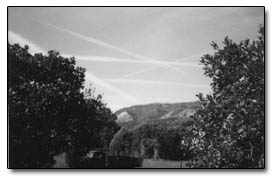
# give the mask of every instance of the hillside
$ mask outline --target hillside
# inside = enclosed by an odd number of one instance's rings
[[[169,103],[164,104],[158,103],[143,105],[137,105],[125,108],[123,108],[115,112],[117,116],[117,123],[118,123],[122,126],[131,127],[148,123],[152,121],[162,121],[177,122],[182,121],[182,122],[190,120],[190,116],[192,116],[200,106],[198,102],[185,102],[183,103],[179,103],[167,104]]]

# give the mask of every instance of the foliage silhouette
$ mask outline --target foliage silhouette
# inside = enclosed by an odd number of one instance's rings
[[[203,108],[194,115],[194,124],[191,130],[193,136],[192,141],[189,142],[193,151],[196,156],[189,165],[190,167],[201,168],[264,168],[264,158],[265,112],[265,86],[264,33],[264,26],[260,25],[258,40],[243,40],[239,44],[235,43],[227,37],[224,40],[224,46],[221,50],[215,42],[211,43],[215,51],[214,55],[207,54],[202,57],[201,62],[204,66],[205,75],[212,79],[212,87],[213,93],[205,96],[201,94],[198,95]]]
[[[70,167],[76,167],[81,158],[92,148],[97,147],[103,147],[108,145],[113,135],[119,128],[115,122],[116,116],[104,104],[100,95],[95,97],[87,96],[83,92],[85,77],[85,69],[80,67],[75,67],[75,58],[65,58],[55,51],[49,51],[47,55],[39,54],[31,55],[28,51],[28,45],[23,48],[16,44],[12,45],[8,43],[8,108],[9,130],[9,168],[45,168],[52,167],[54,162],[53,156],[66,151],[68,162]]]

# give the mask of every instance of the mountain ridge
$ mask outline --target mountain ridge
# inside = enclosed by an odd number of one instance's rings
[[[197,101],[193,101],[189,102],[167,103],[153,103],[140,105],[136,105],[128,107],[123,108],[116,111],[117,118],[116,122],[124,127],[125,123],[128,126],[134,126],[139,124],[143,124],[152,121],[161,121],[169,119],[177,120],[182,121],[187,121],[191,119],[190,116],[192,116],[200,106],[199,102]]]

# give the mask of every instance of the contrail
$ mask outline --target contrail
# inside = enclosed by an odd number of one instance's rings
[[[85,77],[86,77],[91,81],[96,84],[107,89],[108,89],[125,98],[128,100],[132,101],[134,103],[138,104],[138,99],[137,99],[131,95],[113,86],[108,83],[107,83],[103,80],[93,74],[89,72],[85,72]]]
[[[62,31],[72,35],[78,38],[98,45],[104,47],[117,51],[124,54],[132,56],[132,57],[146,61],[150,60],[151,61],[155,61],[156,64],[163,65],[163,66],[181,74],[182,74],[186,75],[178,68],[168,64],[165,62],[161,61],[134,53],[124,49],[118,47],[113,45],[94,38],[89,37],[75,32],[69,30],[49,23],[39,22],[38,20],[34,20],[37,22],[41,24],[49,26],[54,28],[60,31]]]
[[[179,58],[181,59],[176,59],[176,62],[180,62],[192,59],[197,58],[199,58],[206,54],[209,54],[215,52],[215,50],[211,50],[201,53],[193,55],[187,57]]]
[[[85,72],[85,77],[94,83],[98,84],[98,85],[110,90],[114,92],[119,95],[120,95],[128,100],[133,101],[131,102],[137,103],[138,101],[136,98],[121,90],[105,82],[101,79],[91,73],[87,72]],[[32,53],[38,53],[42,52],[45,53],[45,51],[37,45],[33,43],[29,40],[11,31],[8,31],[8,33],[9,41],[12,43],[18,43],[23,46],[24,45],[28,45]]]
[[[126,63],[143,64],[155,64],[161,66],[166,66],[164,65],[160,65],[158,62],[150,60],[146,61],[142,61],[134,59],[117,58],[101,56],[91,56],[73,55],[66,54],[62,56],[68,57],[72,57],[73,56],[78,60],[84,61],[99,62],[109,62]],[[166,64],[173,65],[182,66],[195,67],[199,67],[199,65],[197,64],[191,63],[173,62],[166,62]]]
[[[141,71],[137,71],[130,73],[127,74],[122,76],[119,78],[117,79],[123,79],[136,75],[151,71],[155,69],[159,68],[161,67],[150,67],[150,68],[139,70]]]
[[[186,83],[177,82],[163,81],[154,81],[150,80],[136,79],[126,79],[118,78],[116,79],[104,79],[105,81],[113,83],[128,83],[141,84],[145,84],[162,85],[167,85],[182,86],[189,87],[204,88],[208,88],[211,86],[207,85],[198,84]]]
[[[31,41],[12,31],[8,31],[8,41],[13,44],[18,43],[22,46],[28,45],[29,47],[29,52],[32,54],[38,53],[42,53],[44,54],[46,53],[45,50],[44,50],[40,47]]]
[[[215,51],[213,50],[210,51],[206,51],[206,52],[194,55],[182,58],[179,62],[173,62],[174,64],[178,63],[178,65],[197,67],[202,67],[198,64],[191,63],[185,64],[187,63],[182,63],[180,62],[186,60],[201,56],[205,54],[212,53]],[[157,67],[151,67],[147,69],[143,69],[139,71],[133,72],[130,73],[122,76],[119,78],[125,78],[130,77],[135,75],[140,74],[154,70],[160,68],[161,66]]]

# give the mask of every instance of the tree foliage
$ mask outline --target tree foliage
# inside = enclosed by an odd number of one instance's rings
[[[264,42],[264,27],[260,25],[259,35],[257,40],[246,40],[242,41],[238,44],[234,42],[227,37],[224,40],[224,47],[220,49],[216,43],[211,43],[215,51],[214,55],[207,54],[202,57],[201,62],[204,66],[205,75],[213,79],[211,84],[213,92],[205,97],[201,94],[198,95],[203,108],[194,115],[195,122],[192,129],[193,138],[191,144],[196,157],[190,165],[190,167],[203,168],[260,168],[264,167],[264,161],[265,109],[265,77]]]
[[[117,156],[131,156],[132,154],[131,150],[132,144],[132,132],[124,128],[121,128],[114,136],[110,143],[109,149],[110,153],[110,155]]]
[[[188,138],[189,135],[186,129],[192,125],[192,121],[188,121],[182,124],[182,120],[169,119],[167,120],[158,120],[150,122],[140,125],[131,129],[121,128],[119,132],[115,135],[111,142],[110,147],[110,152],[114,155],[125,155],[153,159],[161,158],[162,159],[172,160],[189,159],[191,154],[190,153],[189,144],[182,147],[182,140]]]
[[[75,67],[75,58],[65,58],[55,51],[49,51],[47,55],[39,54],[31,55],[28,51],[28,45],[23,48],[17,44],[13,45],[8,44],[8,101],[9,135],[9,167],[14,168],[39,168],[52,167],[53,161],[53,156],[66,151],[70,159],[70,167],[76,166],[81,156],[85,155],[92,147],[99,147],[106,146],[109,142],[113,134],[118,130],[118,126],[114,121],[116,118],[103,102],[101,96],[85,98],[83,91],[83,84],[85,80],[85,69],[80,67]]]

